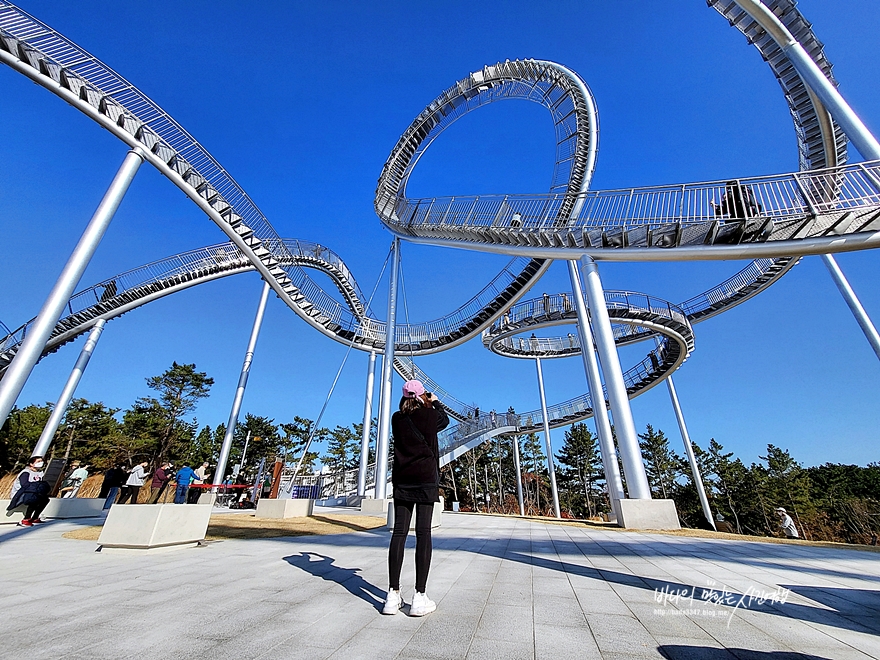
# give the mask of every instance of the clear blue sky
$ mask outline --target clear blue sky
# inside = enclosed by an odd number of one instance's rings
[[[527,56],[558,61],[577,71],[591,87],[599,107],[600,141],[594,189],[790,172],[798,167],[795,139],[786,105],[770,70],[741,34],[699,0],[672,3],[572,2],[387,2],[141,2],[21,0],[23,7],[103,60],[159,103],[202,143],[251,195],[281,235],[325,243],[344,258],[366,292],[372,291],[392,239],[371,210],[375,184],[387,155],[412,118],[443,89],[485,64]],[[712,436],[749,463],[771,442],[786,447],[804,464],[877,462],[880,366],[818,258],[807,258],[767,293],[696,327],[696,351],[674,376],[692,437],[703,446]],[[2,233],[0,320],[13,328],[35,315],[126,151],[121,142],[54,96],[4,66],[0,70],[0,225]],[[260,288],[259,278],[254,274],[219,280],[157,302],[109,323],[77,395],[123,409],[148,391],[143,380],[177,362],[193,362],[216,379],[212,394],[196,411],[200,424],[226,422]],[[554,131],[543,107],[506,101],[465,117],[433,145],[412,177],[411,194],[524,193],[546,191],[552,174]],[[296,415],[316,418],[346,348],[315,332],[272,296],[243,409],[284,422]],[[140,172],[80,286],[165,256],[225,240],[224,234],[168,181],[147,165]],[[823,42],[844,94],[874,132],[880,131],[876,36],[880,23],[880,5],[866,0],[838,3],[804,0],[798,5]],[[533,363],[490,355],[477,340],[418,363],[458,398],[486,409],[538,408]],[[413,320],[437,318],[471,297],[505,262],[504,257],[403,244],[408,313]],[[682,301],[738,270],[742,262],[680,265],[602,265],[604,285]],[[353,352],[323,423],[330,426],[361,421],[367,354]],[[38,364],[18,403],[55,401],[83,339]],[[841,255],[838,260],[874,320],[880,322],[880,256],[876,251]],[[681,446],[665,386],[632,401],[637,428],[653,423]],[[559,402],[586,390],[581,361],[577,358],[546,364],[548,402]],[[532,294],[569,290],[566,269],[557,262]],[[647,345],[621,351],[624,369],[645,355]],[[385,283],[373,308],[385,314]],[[553,432],[555,447],[561,446],[562,430]]]

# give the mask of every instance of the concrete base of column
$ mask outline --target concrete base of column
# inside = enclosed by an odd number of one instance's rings
[[[622,499],[617,502],[618,524],[622,527],[628,529],[644,529],[673,530],[681,528],[675,505],[672,499]]]
[[[111,507],[98,541],[100,548],[117,548],[147,550],[177,546],[191,545],[204,539],[213,507],[209,505],[142,504],[138,505],[118,505]]]
[[[315,502],[315,499],[259,499],[255,513],[257,518],[276,518],[281,519],[312,516]]]
[[[361,512],[377,515],[383,515],[388,511],[389,505],[393,502],[393,498],[376,499],[370,498],[366,498],[361,501],[360,506]]]
[[[434,528],[441,526],[442,522],[442,516],[444,508],[444,498],[441,497],[439,502],[435,503],[432,515],[431,527]],[[393,529],[395,520],[395,512],[393,507],[388,507],[386,522],[388,529]],[[415,529],[416,519],[415,511],[410,521],[410,525],[409,529],[412,531]]]

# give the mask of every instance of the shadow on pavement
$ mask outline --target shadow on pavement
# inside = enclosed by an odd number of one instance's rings
[[[310,552],[303,552],[298,555],[291,555],[283,558],[290,564],[325,580],[339,584],[352,594],[362,599],[380,611],[384,603],[386,592],[366,581],[358,573],[363,569],[357,568],[342,568],[333,564],[335,559],[318,553]],[[317,557],[319,560],[312,560],[311,557]]]
[[[663,645],[658,647],[658,651],[666,658],[670,660],[832,660],[828,658],[791,651],[758,651],[740,648],[730,648],[726,649],[701,646],[679,645]]]
[[[40,530],[50,529],[60,524],[72,524],[84,526],[93,526],[103,524],[105,517],[78,518],[54,519],[49,519],[40,524],[30,527],[22,527],[11,523],[7,523],[0,525],[0,543],[11,541],[28,534],[39,534]]]
[[[778,585],[782,589],[787,589],[833,608],[829,609],[765,598],[758,588],[741,593],[721,586],[692,585],[593,567],[567,561],[558,561],[497,546],[491,542],[461,548],[458,552],[484,555],[534,566],[566,574],[577,575],[612,584],[624,585],[650,591],[662,598],[665,594],[695,601],[826,625],[873,635],[880,633],[880,617],[872,617],[880,599],[880,592],[876,591],[840,588],[835,590],[835,604],[829,603],[831,590],[812,587]],[[294,539],[300,543],[316,542],[325,545],[351,545],[351,537],[346,534],[337,536],[301,537]],[[572,555],[576,548],[580,557],[589,556],[581,544],[553,541],[560,555]],[[435,550],[465,544],[473,539],[445,536],[435,541]],[[368,539],[360,537],[357,544],[368,546],[387,546],[387,536],[373,535]],[[621,555],[638,556],[650,556],[634,552],[632,547],[621,543]],[[616,553],[603,542],[604,551],[595,555],[606,557]],[[329,566],[333,560],[325,557],[325,562],[309,562],[315,564]],[[349,576],[359,569],[337,569]],[[287,557],[290,563],[319,574]],[[342,583],[346,577],[341,573],[338,579],[321,576]],[[345,585],[353,594],[363,597],[360,590],[355,591]],[[375,591],[377,598],[384,599],[384,592]],[[787,566],[791,570],[804,571],[803,567],[797,568]],[[869,602],[867,609],[857,607]],[[693,556],[698,553],[690,552],[684,556]]]

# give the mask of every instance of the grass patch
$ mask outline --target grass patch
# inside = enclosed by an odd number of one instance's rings
[[[286,519],[257,518],[252,515],[231,515],[222,514],[211,516],[206,536],[206,540],[247,539],[270,538],[312,535],[329,535],[371,530],[386,526],[385,518],[355,515],[316,515],[309,517]],[[80,540],[97,541],[101,532],[102,526],[89,526],[63,533],[64,538]]]

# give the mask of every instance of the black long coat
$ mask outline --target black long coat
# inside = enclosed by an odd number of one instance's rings
[[[407,416],[398,411],[392,417],[391,423],[394,440],[394,461],[391,480],[394,485],[428,486],[439,487],[439,451],[437,434],[449,425],[449,417],[438,401],[431,407],[420,407]],[[419,431],[423,437],[419,438],[413,427]]]

